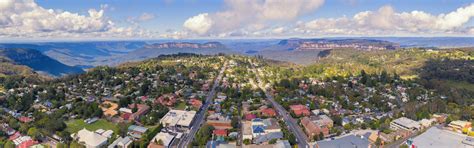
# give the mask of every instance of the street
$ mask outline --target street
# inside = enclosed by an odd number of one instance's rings
[[[201,109],[195,117],[195,118],[191,126],[191,129],[188,134],[183,135],[183,136],[180,140],[177,146],[179,148],[184,148],[188,146],[193,140],[195,135],[199,129],[200,129],[203,124],[205,120],[205,114],[207,111],[212,102],[212,100],[215,95],[215,90],[219,84],[219,83],[223,76],[223,74],[227,66],[226,62],[221,69],[218,75],[214,81],[214,83],[206,98],[205,103],[202,107]]]
[[[290,131],[292,131],[296,138],[298,143],[298,147],[304,148],[309,147],[310,147],[307,141],[308,141],[306,134],[303,131],[299,126],[294,118],[291,117],[288,113],[280,104],[275,101],[274,100],[272,95],[268,92],[263,85],[259,75],[253,64],[249,61],[252,65],[252,69],[255,73],[259,85],[258,86],[263,90],[264,90],[267,100],[271,103],[276,110],[277,112],[283,119],[288,126]]]

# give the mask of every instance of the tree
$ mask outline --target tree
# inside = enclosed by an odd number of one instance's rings
[[[238,117],[234,116],[231,121],[231,124],[233,128],[238,128],[239,126],[239,121]]]
[[[163,145],[163,141],[160,139],[155,143],[158,145]],[[156,140],[156,139],[155,138],[155,140]]]
[[[5,143],[4,147],[7,148],[15,148],[15,144],[10,140],[9,140]]]
[[[319,135],[318,135],[320,140],[323,140],[324,138],[324,136],[323,132],[320,132]]]
[[[251,144],[251,140],[249,139],[244,139],[243,142],[245,145],[250,145]]]
[[[271,139],[269,142],[269,144],[275,144],[277,141],[277,139]]]
[[[37,128],[33,127],[32,127],[28,129],[27,135],[29,135],[31,137],[36,140],[39,138],[40,134]]]

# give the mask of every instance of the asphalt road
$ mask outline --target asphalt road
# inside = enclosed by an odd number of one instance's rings
[[[205,103],[202,108],[200,112],[196,115],[194,121],[191,126],[191,129],[189,133],[184,135],[183,136],[180,140],[177,146],[179,148],[184,148],[188,146],[193,140],[195,135],[199,129],[200,129],[203,124],[205,120],[205,114],[207,111],[212,102],[213,97],[214,97],[216,92],[215,90],[219,84],[220,80],[222,79],[223,75],[224,72],[227,67],[227,63],[225,63],[223,67],[221,69],[216,79],[215,80],[210,92],[208,94]]]
[[[262,86],[260,77],[252,62],[252,68],[256,75],[258,82],[260,88],[265,91],[266,98],[273,106],[276,110],[277,112],[283,119],[288,126],[290,131],[292,131],[296,138],[298,143],[298,147],[303,148],[305,148],[310,147],[308,143],[308,139],[306,135],[297,123],[297,121],[289,115],[285,108],[283,108],[280,104],[275,101],[274,100],[272,95]]]

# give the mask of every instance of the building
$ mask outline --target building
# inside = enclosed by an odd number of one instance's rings
[[[212,126],[216,129],[231,129],[233,128],[231,122],[231,120],[207,120],[206,122],[207,124]]]
[[[136,112],[131,114],[128,119],[130,121],[137,120],[142,116],[149,112],[150,108],[150,107],[144,104],[130,104],[129,107],[131,109],[135,108],[136,106],[137,110]]]
[[[263,120],[259,118],[255,118],[257,119],[253,119],[251,123],[252,129],[252,134],[253,138],[254,138],[261,135],[265,135],[265,129]]]
[[[80,130],[75,137],[77,141],[81,144],[82,144],[87,148],[99,148],[105,146],[107,143],[108,138],[94,132],[88,130],[84,128],[85,129]]]
[[[248,139],[250,139],[250,141],[253,137],[252,130],[252,126],[250,121],[244,121],[242,124],[242,138],[243,140]]]
[[[370,147],[370,143],[367,138],[368,137],[358,136],[352,134],[347,136],[346,136],[336,139],[328,141],[321,141],[317,142],[314,146],[316,148],[368,148]]]
[[[155,104],[159,104],[167,106],[174,106],[174,105],[177,101],[177,96],[174,94],[167,94],[163,95],[157,98],[154,102]]]
[[[269,119],[264,119],[263,121],[265,130],[264,130],[266,134],[277,132],[281,132],[281,128],[277,120],[273,118],[267,118]]]
[[[117,138],[113,143],[108,146],[108,148],[128,148],[133,141],[132,141],[131,137],[126,136],[126,137],[121,138],[123,137],[121,137]]]
[[[128,127],[128,134],[132,137],[136,139],[140,139],[144,133],[148,130],[148,128],[134,125],[132,125]]]
[[[197,99],[193,99],[195,98],[191,99],[190,99],[188,103],[194,107],[194,108],[199,109],[200,109],[202,105],[202,101]]]
[[[306,106],[302,105],[292,105],[291,104],[290,109],[296,116],[308,116],[310,115],[310,111],[309,110]]]
[[[276,116],[276,111],[274,109],[270,108],[264,108],[266,109],[262,109],[261,112],[262,116],[268,117],[272,117]]]
[[[160,123],[164,125],[166,127],[180,127],[189,128],[196,114],[196,111],[192,111],[174,110],[170,110],[160,121]]]
[[[303,125],[305,133],[306,133],[309,139],[313,139],[315,137],[313,136],[318,136],[322,133],[325,137],[329,135],[329,129],[326,127],[321,127],[316,124],[313,122],[307,117],[303,117],[301,120],[301,124]]]
[[[316,116],[310,116],[310,120],[316,124],[317,125],[321,127],[324,127],[325,126],[329,128],[333,127],[333,123],[334,123],[332,119],[326,115],[320,115]]]
[[[420,123],[416,121],[409,119],[405,117],[401,117],[401,118],[396,119],[391,122],[390,124],[390,128],[394,130],[409,130],[407,131],[419,130],[421,127]]]
[[[105,101],[99,106],[102,110],[104,115],[107,116],[111,117],[117,115],[118,113],[117,108],[118,110],[118,104],[108,101]]]
[[[434,114],[433,113],[432,118],[437,119],[435,120],[439,123],[444,123],[446,120],[448,116],[447,114]]]
[[[168,147],[170,147],[170,145],[174,139],[175,137],[175,136],[168,133],[160,132],[151,140],[149,146],[148,144],[148,148],[157,148],[161,146]]]
[[[474,147],[474,145],[470,144],[467,139],[468,136],[453,132],[448,130],[444,130],[436,127],[432,127],[427,130],[427,131],[420,135],[414,138],[412,144],[414,147],[421,148],[427,147],[434,148],[470,148]]]
[[[471,128],[472,124],[471,126],[472,123],[467,121],[455,120],[457,121],[453,121],[448,124],[448,126],[454,130],[455,131],[463,131],[461,130],[466,129]]]
[[[223,129],[215,129],[214,131],[213,129],[213,134],[218,137],[227,137],[227,130]]]
[[[427,128],[434,124],[435,122],[436,124],[436,119],[434,118],[430,119],[423,119],[419,121],[419,122],[422,127],[423,128]]]

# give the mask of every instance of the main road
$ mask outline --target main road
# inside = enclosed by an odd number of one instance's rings
[[[217,86],[219,86],[219,83],[223,76],[224,71],[227,67],[227,62],[225,62],[218,75],[214,81],[214,83],[206,98],[205,103],[202,107],[200,111],[199,111],[190,127],[191,127],[189,133],[184,135],[180,140],[177,146],[179,148],[183,148],[188,147],[189,144],[193,141],[194,137],[203,124],[205,120],[205,114],[207,111],[212,102],[212,100],[215,95]]]
[[[297,140],[298,144],[298,147],[302,148],[306,148],[310,147],[308,143],[308,139],[306,135],[296,122],[296,120],[289,115],[285,108],[284,108],[278,103],[273,99],[273,97],[263,85],[263,81],[261,81],[260,76],[253,63],[249,60],[250,64],[251,62],[252,70],[254,72],[258,81],[258,86],[265,92],[266,98],[272,105],[283,119],[288,126],[289,130],[291,130],[295,136]]]

